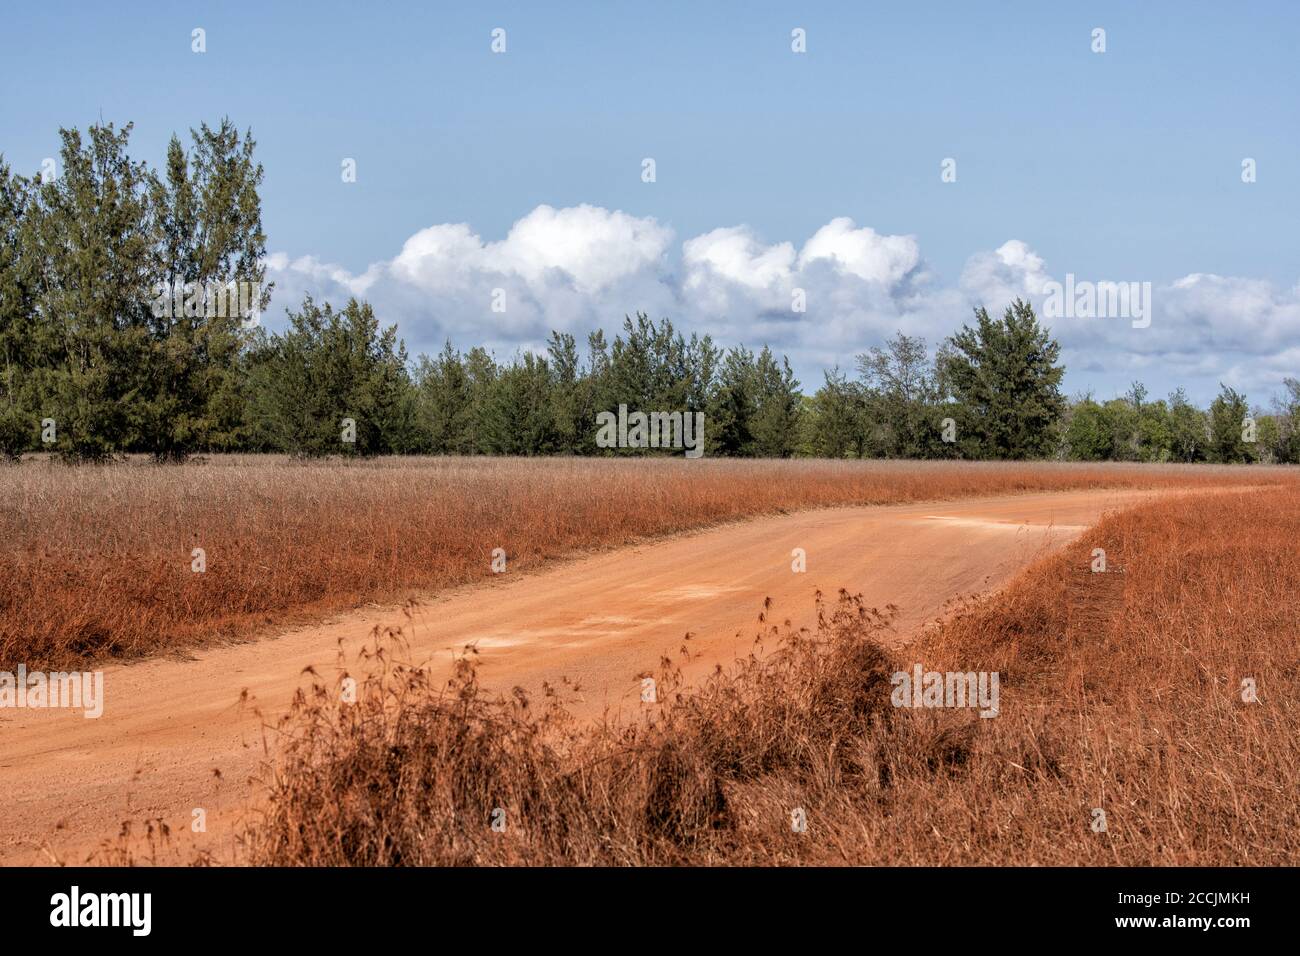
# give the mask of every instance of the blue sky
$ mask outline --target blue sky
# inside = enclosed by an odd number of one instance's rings
[[[686,327],[789,352],[807,385],[897,328],[936,340],[968,318],[970,304],[1021,291],[1033,297],[1046,277],[1152,282],[1154,323],[1146,330],[1112,318],[1052,325],[1066,347],[1069,388],[1110,396],[1141,377],[1159,394],[1180,383],[1204,400],[1225,380],[1263,400],[1300,362],[1300,267],[1294,235],[1300,204],[1300,6],[1290,3],[816,3],[313,4],[309,13],[285,3],[44,4],[10,8],[0,46],[0,152],[26,173],[57,152],[57,127],[134,120],[133,153],[158,164],[170,133],[227,115],[254,132],[266,174],[262,200],[280,311],[306,290],[334,298],[362,291],[418,350],[487,340],[500,354],[539,344],[550,326],[579,332],[644,307]],[[809,290],[807,314],[779,314],[792,286]],[[488,310],[487,293],[508,289],[506,316]],[[807,54],[792,53],[790,31],[807,30]],[[492,54],[490,32],[504,27],[508,52]],[[342,158],[357,160],[357,182],[341,182]],[[940,162],[956,159],[957,182],[940,182]],[[206,30],[207,53],[191,52],[192,28]],[[853,223],[824,233],[813,256],[808,241],[843,216]],[[1257,161],[1257,182],[1241,182],[1243,158]],[[641,181],[643,158],[656,160],[656,182]],[[1095,27],[1106,30],[1106,52],[1091,51]],[[683,245],[709,235],[688,263]],[[901,252],[881,237],[911,237]],[[467,233],[422,231],[462,223]],[[541,206],[562,213],[528,219]]]

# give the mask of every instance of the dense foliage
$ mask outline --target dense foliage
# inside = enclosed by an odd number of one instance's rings
[[[1272,415],[1253,414],[1244,396],[1226,386],[1207,411],[1192,406],[1181,391],[1153,402],[1139,383],[1124,397],[1102,402],[1085,395],[1069,403],[1060,391],[1059,347],[1027,303],[1016,300],[996,319],[982,308],[932,355],[923,339],[902,334],[856,358],[854,378],[834,368],[811,396],[804,396],[787,360],[768,349],[726,348],[642,314],[626,318],[611,342],[598,329],[581,350],[572,335],[555,331],[543,353],[524,352],[503,361],[480,347],[409,359],[395,326],[383,326],[369,304],[352,300],[340,308],[306,299],[277,334],[259,327],[255,317],[269,304],[259,190],[264,170],[253,159],[254,140],[227,120],[191,131],[189,151],[173,136],[161,174],[127,155],[130,126],[64,130],[57,176],[20,177],[0,158],[0,457],[47,450],[69,461],[98,461],[133,452],[176,461],[198,451],[280,451],[298,455],[411,453],[540,455],[645,454],[663,450],[597,447],[597,414],[604,411],[703,412],[706,454],[743,457],[855,457],[1239,462],[1300,460],[1300,383],[1292,379]]]

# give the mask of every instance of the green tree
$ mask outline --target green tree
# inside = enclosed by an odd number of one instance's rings
[[[750,428],[753,439],[753,453],[760,457],[773,458],[786,458],[795,454],[799,443],[802,408],[798,382],[788,362],[784,357],[778,362],[766,345],[758,355],[754,369],[755,407]]]
[[[824,384],[811,399],[807,443],[811,453],[817,456],[830,458],[863,457],[863,406],[860,387],[836,368],[824,372]]]
[[[436,358],[420,357],[415,375],[419,400],[420,418],[425,431],[428,450],[435,454],[470,454],[476,451],[475,407],[471,379],[462,358],[447,340],[442,351]]]
[[[1252,460],[1262,463],[1273,464],[1280,463],[1277,454],[1281,436],[1282,422],[1277,416],[1263,414],[1257,411],[1254,415],[1257,423],[1257,440],[1251,450]]]
[[[1277,435],[1273,445],[1273,456],[1278,463],[1300,463],[1300,380],[1288,376],[1283,382],[1285,391],[1282,396],[1274,400]]]
[[[1064,433],[1064,449],[1066,456],[1074,460],[1089,461],[1108,460],[1114,453],[1114,435],[1105,409],[1089,395],[1074,402],[1067,411]]]
[[[32,371],[43,358],[35,348],[39,338],[34,318],[35,275],[23,233],[29,228],[28,215],[33,185],[23,177],[14,174],[0,154],[0,458],[15,459],[32,447],[39,417],[34,401]]]
[[[336,453],[370,455],[396,452],[409,437],[410,384],[405,347],[397,338],[395,325],[381,330],[370,305],[352,299],[343,310],[335,312],[329,304],[320,307],[308,296],[299,312],[289,314],[289,327],[284,333],[269,335],[258,329],[250,365],[248,392],[252,425],[260,445],[300,456],[317,456]]]
[[[706,410],[706,450],[711,455],[742,457],[752,455],[754,450],[753,424],[757,405],[757,388],[755,378],[755,356],[751,350],[738,346],[727,351],[719,369],[717,384],[710,397]]]
[[[153,197],[159,230],[157,294],[153,309],[155,395],[151,398],[145,440],[158,458],[181,460],[197,448],[231,449],[239,445],[244,425],[238,359],[248,340],[247,320],[266,307],[272,289],[264,286],[265,236],[262,227],[259,188],[264,176],[262,166],[254,162],[251,131],[242,136],[227,118],[214,130],[205,123],[191,133],[193,149],[188,156],[175,135],[169,144],[164,179],[155,183]]]
[[[1169,410],[1164,400],[1146,401],[1147,389],[1139,383],[1134,382],[1127,397],[1135,412],[1135,434],[1133,439],[1138,459],[1150,462],[1167,462],[1173,457],[1173,441]]]
[[[481,423],[482,439],[488,453],[527,456],[551,454],[555,452],[560,439],[551,405],[552,379],[549,363],[545,357],[525,352],[518,360],[499,369],[490,389]]]
[[[947,384],[964,411],[964,421],[959,423],[959,435],[964,450],[972,457],[1003,459],[1039,457],[1049,454],[1055,443],[1055,432],[1065,404],[1059,388],[1064,369],[1056,364],[1060,347],[1039,324],[1031,306],[1018,299],[1004,311],[1001,321],[991,319],[984,308],[977,309],[975,327],[965,326],[949,340],[950,350],[946,353],[944,374]]]
[[[1249,415],[1249,407],[1244,395],[1229,387],[1221,384],[1221,392],[1211,403],[1209,411],[1209,438],[1207,457],[1209,461],[1220,463],[1234,463],[1250,461],[1253,456],[1252,449],[1243,436],[1245,421]]]
[[[548,343],[547,351],[552,379],[551,405],[554,421],[555,451],[564,454],[577,454],[587,448],[590,442],[595,413],[590,379],[584,375],[581,367],[575,338],[570,334],[553,331]]]
[[[78,130],[61,130],[61,174],[51,182],[38,182],[29,231],[23,231],[40,266],[33,306],[44,368],[38,378],[38,402],[44,416],[56,419],[58,453],[68,460],[105,460],[138,443],[150,418],[149,401],[157,394],[151,377],[153,352],[149,292],[155,272],[156,226],[150,199],[156,180],[149,169],[126,155],[131,124],[118,131],[111,124],[90,126],[86,143]]]
[[[1206,460],[1209,443],[1208,425],[1205,413],[1189,402],[1182,388],[1178,388],[1169,396],[1169,426],[1173,460],[1188,463]]]
[[[937,377],[924,338],[908,336],[900,331],[882,347],[874,347],[857,358],[857,367],[862,383],[867,418],[869,422],[869,443],[872,453],[884,457],[918,458],[934,454],[941,443],[941,415],[937,415],[939,400]]]
[[[595,332],[589,338],[589,398],[583,420],[583,450],[608,454],[628,454],[595,448],[595,414],[606,411],[616,413],[619,405],[627,405],[629,412],[706,412],[706,448],[710,454],[720,453],[716,443],[711,443],[715,422],[710,411],[716,395],[719,355],[710,338],[693,335],[688,339],[676,331],[668,319],[656,322],[639,312],[634,319],[625,317],[622,333],[607,347],[603,333]],[[657,454],[647,450],[633,454]]]

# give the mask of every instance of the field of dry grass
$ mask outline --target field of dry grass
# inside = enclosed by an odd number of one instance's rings
[[[263,819],[244,836],[248,862],[293,865],[492,864],[1295,864],[1300,857],[1300,739],[1300,645],[1294,624],[1300,616],[1300,490],[1291,486],[1162,500],[1109,517],[1075,544],[1031,567],[1007,589],[962,610],[911,647],[888,652],[875,640],[890,611],[864,608],[848,594],[828,603],[815,630],[796,633],[779,622],[782,608],[760,609],[754,654],[690,694],[674,690],[675,661],[663,661],[658,704],[647,704],[640,723],[589,725],[568,721],[559,696],[487,700],[468,662],[447,688],[400,664],[400,635],[375,635],[391,666],[364,686],[357,704],[339,704],[338,686],[325,682],[295,703]],[[891,674],[917,664],[943,671],[998,671],[1001,679],[1000,715],[985,720],[966,709],[915,710],[891,704]],[[1106,571],[1093,571],[1095,547],[1106,550]]]
[[[220,638],[244,636],[265,625],[376,600],[401,600],[414,593],[473,582],[489,576],[492,549],[504,548],[512,572],[555,558],[765,513],[842,504],[882,504],[1042,490],[1284,483],[1293,479],[1282,469],[1097,465],[799,461],[795,462],[449,458],[303,463],[268,457],[227,456],[181,466],[157,466],[140,461],[110,466],[70,468],[37,459],[0,469],[0,667],[67,666],[90,659],[133,658]],[[191,570],[195,547],[206,553],[206,572]]]

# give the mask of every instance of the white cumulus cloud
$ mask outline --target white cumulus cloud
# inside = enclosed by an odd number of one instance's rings
[[[869,227],[856,228],[852,219],[840,216],[819,229],[806,243],[799,257],[801,268],[819,260],[831,262],[839,269],[862,280],[889,286],[899,283],[921,264],[920,248],[912,236],[881,236]]]
[[[789,356],[807,387],[820,385],[822,368],[852,368],[854,356],[899,331],[925,336],[932,346],[971,318],[971,306],[984,305],[996,315],[1017,296],[1042,307],[1048,282],[1064,280],[1067,267],[1052,270],[1025,240],[1010,239],[991,251],[973,251],[956,283],[943,284],[930,274],[915,236],[882,234],[842,216],[819,227],[800,247],[790,239],[769,242],[747,225],[723,226],[679,242],[671,227],[655,219],[584,204],[562,209],[543,204],[517,220],[502,239],[486,240],[465,223],[434,224],[410,236],[392,259],[374,263],[357,275],[313,256],[268,255],[268,279],[277,283],[272,313],[297,306],[305,293],[336,304],[353,295],[369,299],[384,323],[396,322],[413,352],[437,350],[447,337],[458,345],[484,344],[504,358],[519,348],[539,348],[553,328],[581,336],[598,327],[614,334],[625,315],[640,311],[671,319],[681,331],[711,334],[721,344],[769,345]],[[1152,285],[1150,327],[1135,330],[1126,319],[1056,319],[1049,323],[1063,347],[1068,387],[1111,394],[1135,377],[1151,381],[1153,392],[1181,383],[1200,396],[1213,393],[1219,381],[1256,390],[1274,390],[1300,350],[1300,286],[1280,290],[1267,280],[1198,273]],[[1137,281],[1143,277],[1077,276],[1081,280]],[[795,312],[796,290],[806,300],[806,312]]]

